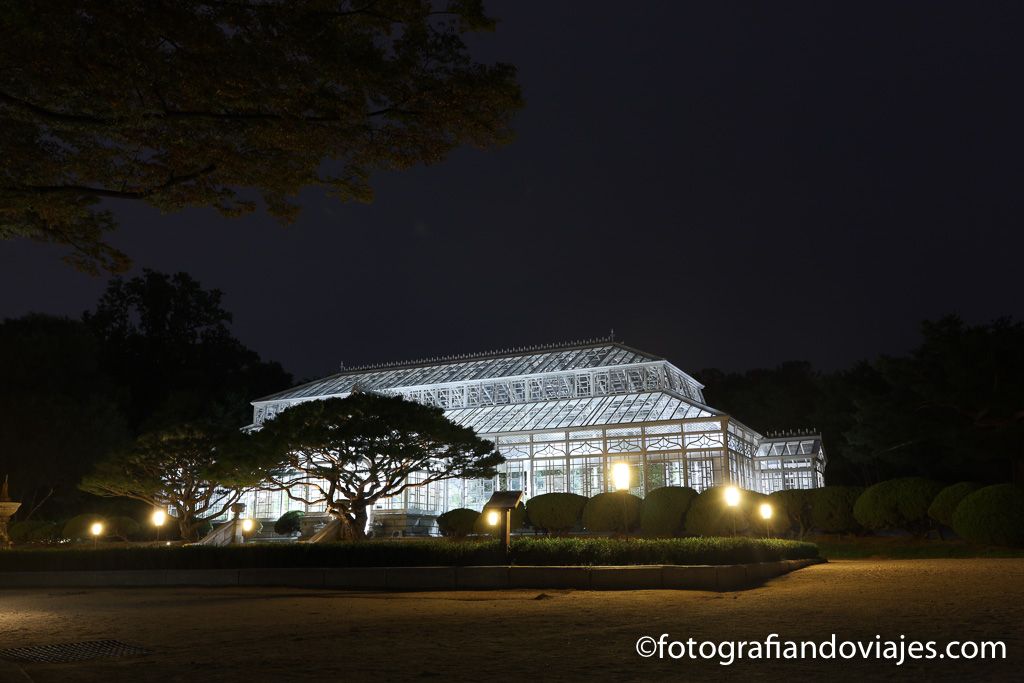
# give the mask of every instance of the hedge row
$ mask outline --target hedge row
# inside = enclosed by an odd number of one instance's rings
[[[497,541],[458,542],[442,539],[412,541],[373,541],[320,544],[251,543],[239,546],[213,547],[209,546],[101,548],[97,550],[67,549],[12,550],[0,553],[0,571],[143,570],[222,569],[264,567],[333,567],[490,565],[506,563]],[[728,564],[818,557],[817,545],[774,539],[727,538],[643,539],[628,540],[605,538],[523,538],[514,539],[511,547],[512,563],[526,565]]]

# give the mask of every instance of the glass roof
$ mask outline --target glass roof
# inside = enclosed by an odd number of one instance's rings
[[[679,398],[663,392],[644,393],[479,407],[446,411],[446,416],[455,423],[473,428],[478,434],[487,435],[505,432],[513,432],[625,423],[633,423],[712,416],[716,414]]]
[[[419,362],[345,370],[337,374],[258,399],[257,402],[346,394],[356,387],[364,391],[380,391],[394,388],[515,376],[539,373],[613,366],[662,360],[658,357],[637,350],[616,342],[603,342],[565,347],[552,347],[499,354],[485,354],[448,359],[437,359]]]
[[[821,441],[819,436],[811,436],[776,438],[762,440],[756,453],[757,457],[808,455],[817,456],[821,451]]]

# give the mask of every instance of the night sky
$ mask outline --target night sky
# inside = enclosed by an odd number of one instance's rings
[[[439,165],[375,177],[376,201],[369,205],[342,205],[313,190],[304,194],[299,222],[284,228],[261,213],[233,221],[200,209],[163,216],[144,205],[116,204],[122,228],[112,239],[142,267],[191,273],[206,287],[222,288],[240,340],[303,378],[330,374],[341,360],[350,365],[607,335],[611,327],[628,344],[666,356],[687,371],[711,366],[737,370],[804,358],[827,370],[914,346],[919,320],[952,312],[979,323],[1000,315],[1022,316],[1021,255],[1022,165],[1024,161],[1024,43],[1020,39],[1024,5],[1016,3],[584,3],[490,2],[500,28],[471,41],[478,58],[517,64],[527,104],[516,120],[517,140],[493,151],[461,150]],[[0,242],[0,317],[35,311],[76,316],[94,304],[106,281],[75,272],[60,262],[61,249],[25,242]]]

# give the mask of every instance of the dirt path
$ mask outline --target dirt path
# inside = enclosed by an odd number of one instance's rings
[[[154,649],[148,657],[74,664],[25,664],[22,670],[36,683],[91,681],[340,681],[434,679],[443,680],[656,680],[667,679],[778,680],[789,677],[827,676],[833,679],[1024,680],[1024,559],[844,561],[806,568],[753,590],[730,593],[667,591],[597,592],[575,591],[521,591],[433,593],[356,593],[270,589],[120,589],[0,591],[0,647],[112,638]],[[897,665],[883,661],[739,661],[727,667],[711,661],[643,659],[634,652],[638,636],[666,634],[677,640],[763,639],[771,632],[785,640],[876,639],[959,640],[1004,640],[1009,657],[1003,661],[933,661]]]

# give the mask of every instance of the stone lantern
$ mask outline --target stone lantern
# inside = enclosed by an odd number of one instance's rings
[[[8,524],[10,519],[20,507],[21,503],[12,501],[9,496],[7,475],[5,477],[0,492],[0,549],[7,549],[11,547],[11,542],[8,532]]]

